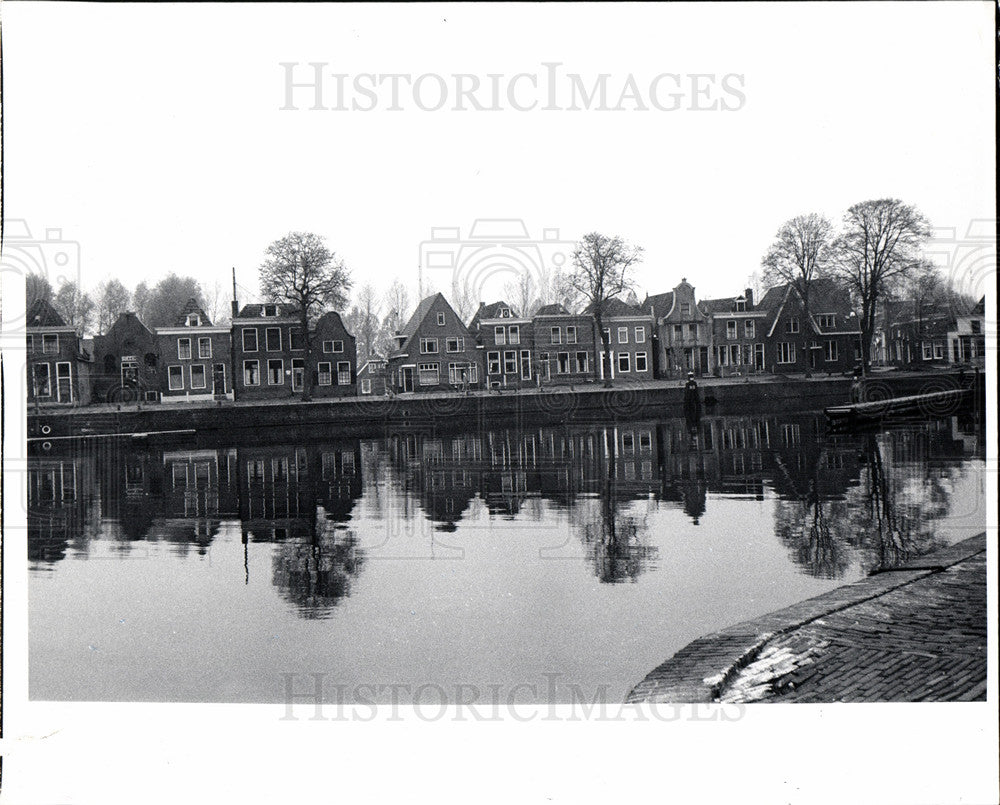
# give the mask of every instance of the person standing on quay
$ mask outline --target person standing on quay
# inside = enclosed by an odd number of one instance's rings
[[[697,384],[694,378],[694,372],[688,372],[688,378],[684,388],[684,414],[689,426],[697,425],[701,417],[701,405],[700,392]]]

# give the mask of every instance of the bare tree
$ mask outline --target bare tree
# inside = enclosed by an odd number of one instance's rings
[[[97,323],[98,333],[105,334],[122,313],[129,311],[131,302],[131,294],[120,280],[113,278],[104,281],[97,286]]]
[[[904,279],[903,288],[905,297],[912,305],[912,311],[916,323],[915,340],[919,344],[923,337],[926,317],[931,310],[946,307],[950,301],[946,281],[940,269],[927,259],[914,268]]]
[[[47,302],[51,303],[53,299],[53,290],[47,278],[40,274],[30,273],[25,275],[26,289],[26,310],[29,310],[37,299],[42,299]]]
[[[185,277],[172,273],[161,280],[150,290],[145,292],[143,301],[143,310],[140,318],[149,327],[168,326],[173,325],[189,300],[194,298],[200,306],[205,306],[202,289],[197,279],[189,276]],[[144,283],[137,287],[135,294],[137,305],[140,300],[140,289]]]
[[[801,303],[808,333],[816,333],[810,302],[810,291],[814,281],[828,274],[832,255],[832,226],[828,219],[815,213],[798,216],[787,221],[780,227],[773,242],[761,262],[764,282],[770,286],[789,285]]]
[[[74,327],[81,335],[90,330],[93,324],[94,304],[90,296],[81,290],[75,282],[69,281],[60,286],[52,301],[53,305],[67,325]]]
[[[347,302],[347,295],[352,284],[349,269],[326,245],[323,238],[312,233],[291,232],[267,246],[265,259],[260,268],[260,285],[263,296],[270,301],[288,304],[295,308],[299,317],[305,346],[305,366],[309,367],[312,342],[311,327],[327,307],[342,308]],[[311,371],[304,373],[302,400],[311,400],[312,382]]]
[[[875,329],[878,308],[893,288],[926,263],[919,252],[930,236],[930,227],[925,217],[913,206],[896,199],[879,199],[866,201],[853,205],[844,216],[844,230],[834,245],[833,273],[846,284],[860,309],[860,321],[863,369],[867,372],[870,365],[872,341]]]
[[[201,293],[203,301],[203,309],[215,326],[224,326],[229,324],[231,320],[231,309],[228,303],[226,288],[216,279],[211,285],[206,281],[201,284]]]
[[[395,278],[384,296],[383,301],[385,312],[377,342],[377,350],[384,355],[388,355],[393,345],[393,337],[403,326],[410,314],[410,306],[409,295],[405,286],[396,278]]]
[[[638,246],[631,246],[618,236],[609,237],[596,232],[586,234],[577,244],[572,255],[572,270],[569,276],[570,287],[590,306],[596,329],[596,342],[602,344],[605,385],[611,386],[610,359],[610,340],[603,326],[604,307],[608,301],[630,290],[633,285],[631,276],[633,266],[642,259],[643,249]],[[602,357],[599,352],[595,357],[601,362]]]
[[[464,323],[468,323],[478,307],[479,302],[476,298],[473,289],[466,283],[457,280],[453,281],[449,300],[452,306],[459,317]]]
[[[148,321],[149,307],[152,292],[145,281],[141,281],[134,290],[132,296],[134,311],[140,320],[144,322]]]
[[[366,283],[359,291],[357,299],[358,319],[356,331],[361,345],[359,349],[359,361],[362,356],[366,359],[370,357],[376,346],[380,322],[379,318],[380,304],[376,290],[371,283]]]
[[[504,284],[504,297],[512,305],[519,315],[529,318],[540,305],[538,290],[534,279],[528,270],[524,270],[513,279]]]

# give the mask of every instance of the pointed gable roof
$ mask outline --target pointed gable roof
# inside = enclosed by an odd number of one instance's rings
[[[654,317],[657,319],[667,316],[672,309],[674,304],[674,291],[652,295],[648,295],[640,307],[644,310],[648,310],[652,308]]]
[[[33,303],[27,314],[27,327],[67,327],[66,322],[55,309],[50,302],[42,298],[37,298]]]
[[[421,300],[414,312],[406,323],[399,332],[399,335],[404,336],[408,339],[411,336],[416,332],[419,326],[426,317],[434,304],[439,298],[447,305],[448,304],[442,293],[438,292]]]
[[[177,316],[174,321],[174,326],[188,326],[188,317],[192,314],[198,314],[199,318],[199,326],[204,326],[211,327],[213,323],[195,298],[191,296],[182,310]]]
[[[501,309],[507,309],[510,313],[510,318],[517,318],[513,306],[502,300],[497,301],[489,304],[480,303],[479,308],[468,325],[470,330],[477,328],[480,321],[501,318],[500,313]]]

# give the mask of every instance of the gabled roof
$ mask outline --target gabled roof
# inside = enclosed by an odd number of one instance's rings
[[[728,313],[735,312],[735,300],[741,297],[731,297],[727,298],[723,298],[702,300],[698,305],[702,312],[706,314]]]
[[[48,301],[42,298],[37,298],[32,305],[27,314],[27,327],[67,327],[66,323],[62,317]]]
[[[338,311],[331,310],[326,312],[319,317],[313,329],[317,331],[329,325],[339,326],[340,328],[344,329],[349,337],[354,338],[353,335],[346,331],[346,327],[340,314]]]
[[[478,309],[469,324],[469,329],[476,329],[480,321],[500,318],[500,310],[505,308],[510,311],[512,318],[517,318],[515,309],[509,304],[502,300],[488,304],[481,303]]]
[[[263,317],[262,313],[265,303],[254,303],[245,305],[240,311],[238,318],[275,318],[273,317]],[[298,312],[296,306],[285,303],[266,303],[267,305],[277,304],[278,312],[278,317],[289,317],[296,316]]]
[[[187,322],[189,314],[198,313],[200,321],[199,326],[211,327],[212,323],[209,317],[201,307],[195,298],[192,297],[188,300],[183,309],[175,319],[174,326],[187,326]]]
[[[447,304],[448,304],[443,295],[439,292],[421,300],[414,312],[406,323],[399,331],[399,335],[408,338],[414,334],[434,304],[439,298]]]
[[[772,309],[778,308],[784,301],[790,287],[786,284],[770,288],[755,305],[759,308]]]
[[[647,311],[652,307],[654,316],[658,319],[667,316],[673,307],[674,303],[674,293],[672,291],[654,295],[647,295],[641,306],[642,309]]]
[[[613,317],[627,317],[644,315],[643,311],[615,297],[613,297],[604,301],[601,307],[601,312],[602,316]],[[596,306],[592,303],[583,310],[585,315],[593,315]]]
[[[553,303],[542,306],[535,313],[536,316],[552,315],[571,315],[567,309],[560,303]]]

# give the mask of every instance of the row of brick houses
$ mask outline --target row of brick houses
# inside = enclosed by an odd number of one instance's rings
[[[219,400],[276,400],[302,397],[308,379],[313,398],[472,389],[514,390],[545,385],[568,385],[609,380],[619,383],[686,376],[744,376],[750,374],[847,373],[857,366],[861,357],[861,335],[848,293],[831,280],[816,280],[810,288],[810,315],[790,285],[771,288],[758,301],[750,288],[734,297],[696,301],[694,287],[684,278],[671,292],[649,296],[637,306],[612,298],[601,309],[603,333],[598,331],[592,307],[574,314],[560,304],[545,305],[529,318],[504,301],[481,304],[467,325],[440,292],[422,300],[400,331],[388,356],[374,356],[359,366],[355,340],[335,310],[323,314],[310,332],[309,356],[296,310],[280,303],[233,305],[232,323],[217,327],[192,298],[169,326],[149,328],[133,313],[123,313],[107,332],[86,343],[44,300],[36,300],[27,316],[28,398],[31,406],[143,401],[167,404]],[[887,303],[871,350],[875,364],[907,366],[922,363],[983,365],[985,299],[968,312],[921,310],[918,318],[907,305]]]

